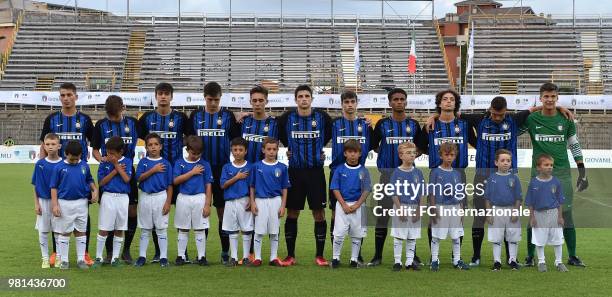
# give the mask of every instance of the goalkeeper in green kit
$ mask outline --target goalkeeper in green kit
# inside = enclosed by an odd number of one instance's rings
[[[558,112],[556,106],[558,99],[559,87],[552,83],[544,83],[540,88],[540,100],[543,106],[542,110],[529,115],[521,130],[529,132],[533,148],[532,177],[537,174],[535,162],[540,154],[550,154],[554,159],[553,175],[561,181],[565,198],[563,209],[563,217],[565,221],[563,232],[569,254],[568,265],[585,267],[584,263],[576,256],[576,231],[572,217],[572,210],[573,192],[570,167],[567,151],[568,145],[577,165],[579,174],[576,186],[579,193],[589,187],[581,149],[576,133],[576,127],[573,121],[566,118]],[[535,246],[531,243],[532,227],[528,226],[527,232],[528,240],[528,254],[525,265],[534,266],[534,258]]]

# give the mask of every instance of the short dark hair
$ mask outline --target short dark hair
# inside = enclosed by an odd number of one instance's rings
[[[264,138],[262,146],[264,149],[267,144],[277,144],[275,145],[279,146],[279,141],[275,138],[271,137],[267,137],[265,138]]]
[[[248,147],[248,143],[244,138],[240,137],[236,137],[231,140],[230,147],[237,146],[243,146],[245,149],[245,151]]]
[[[541,97],[544,91],[545,93],[546,91],[559,93],[559,87],[555,84],[550,82],[546,82],[540,86],[539,92]]]
[[[77,93],[77,89],[75,85],[73,83],[67,82],[65,82],[61,84],[59,88],[61,89],[65,89],[70,90],[74,93],[76,94]]]
[[[267,98],[269,93],[268,89],[262,86],[258,85],[252,88],[251,88],[250,92],[250,96],[251,96],[255,93],[259,93],[263,94],[265,98]]]
[[[67,144],[64,149],[64,151],[66,155],[77,156],[81,155],[83,151],[82,146],[80,142],[76,140],[69,140]]]
[[[401,93],[402,94],[407,98],[407,93],[404,89],[398,88],[392,88],[388,93],[387,98],[388,96],[388,101],[391,101],[393,95],[397,93]]]
[[[194,135],[189,135],[191,136],[187,136],[185,140],[185,144],[188,150],[192,150],[195,154],[200,154],[202,151],[203,147],[202,138]]]
[[[106,100],[105,103],[105,110],[108,115],[117,115],[120,113],[124,106],[122,98],[116,95],[109,95]]]
[[[106,150],[109,151],[119,152],[123,152],[123,151],[125,144],[123,140],[120,136],[113,136],[108,139],[108,140],[105,145],[106,145]]]
[[[343,145],[343,151],[345,152],[349,150],[352,150],[360,152],[362,151],[362,148],[360,144],[354,139],[350,139],[346,141],[345,141]]]
[[[455,99],[455,105],[454,112],[455,114],[459,111],[461,103],[461,98],[459,94],[455,91],[451,89],[449,89],[438,92],[435,97],[436,110],[439,115],[441,113],[441,109],[440,107],[442,99],[445,94],[449,93],[453,95]]]
[[[357,95],[354,91],[348,90],[347,90],[343,92],[340,97],[341,98],[341,102],[344,102],[344,100],[349,99],[353,99],[357,100],[358,99]]]
[[[313,93],[312,88],[310,86],[306,85],[300,85],[295,89],[294,94],[294,98],[297,98],[298,92],[301,91],[308,91],[312,98]]]
[[[511,156],[512,158],[512,152],[508,151],[510,150],[504,149],[498,149],[495,154],[495,160],[498,160],[499,156],[503,154],[506,154]]]
[[[174,89],[173,87],[170,83],[162,82],[158,84],[157,84],[155,88],[155,95],[160,91],[164,91],[169,92],[172,96],[173,94]]]
[[[554,162],[554,158],[551,155],[544,153],[538,156],[536,160],[536,165],[539,166],[540,166],[543,160],[549,160]]]
[[[157,139],[160,144],[161,144],[161,138],[159,134],[155,133],[149,133],[145,138],[145,145],[148,144],[149,140],[153,139]]]
[[[507,102],[504,96],[497,96],[493,98],[490,105],[493,110],[499,111],[503,110],[507,108]]]
[[[445,142],[441,144],[439,148],[439,155],[441,155],[444,153],[453,152],[456,154],[458,153],[458,149],[456,144],[448,142]]]
[[[210,82],[204,85],[204,96],[220,97],[222,94],[222,89],[219,83],[215,82]]]

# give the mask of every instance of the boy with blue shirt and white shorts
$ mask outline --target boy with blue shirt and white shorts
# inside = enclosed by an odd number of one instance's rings
[[[250,179],[250,203],[251,211],[255,217],[254,226],[254,245],[255,259],[250,266],[259,267],[262,263],[261,252],[263,236],[269,234],[271,249],[271,253],[269,265],[278,267],[287,266],[287,264],[277,258],[279,240],[280,218],[284,217],[287,198],[287,190],[290,186],[288,174],[288,169],[286,165],[278,162],[277,157],[279,142],[273,138],[268,137],[264,139],[262,150],[264,154],[264,159],[254,164],[251,170]]]
[[[201,266],[207,266],[208,262],[206,258],[206,231],[209,227],[209,221],[210,209],[212,201],[212,190],[211,186],[213,179],[210,164],[201,157],[203,146],[201,138],[193,135],[186,137],[186,147],[188,154],[187,159],[182,158],[176,161],[173,168],[174,176],[174,185],[179,186],[179,193],[177,197],[175,215],[174,220],[175,228],[179,229],[178,236],[178,254],[175,264],[180,265],[185,264],[185,252],[188,241],[190,228],[194,230],[194,234],[198,256],[198,264]]]
[[[141,268],[146,262],[146,254],[151,233],[155,227],[160,253],[160,267],[168,267],[167,251],[168,247],[167,231],[172,198],[173,196],[173,171],[170,162],[165,159],[161,156],[162,142],[160,136],[154,132],[145,137],[145,144],[148,156],[140,160],[136,170],[136,178],[140,184],[138,186],[141,191],[139,195],[140,199],[138,206],[138,226],[141,230],[139,253],[139,257],[134,265]]]
[[[248,179],[252,165],[245,158],[247,152],[248,142],[240,136],[231,141],[230,146],[234,161],[228,163],[223,166],[221,174],[220,186],[224,191],[225,206],[223,216],[222,230],[229,234],[230,246],[230,259],[227,265],[231,267],[238,265],[237,257],[238,241],[239,232],[242,231],[243,245],[243,256],[242,265],[250,264],[249,253],[254,225],[252,212],[250,210],[249,199],[250,187]]]
[[[58,233],[57,248],[61,260],[60,269],[69,269],[69,250],[70,234],[74,233],[76,241],[77,262],[77,266],[82,269],[87,269],[89,266],[85,263],[86,242],[86,238],[85,234],[88,220],[88,197],[91,197],[91,202],[95,204],[98,200],[98,190],[90,171],[88,164],[81,157],[83,150],[81,144],[75,140],[67,142],[64,152],[66,157],[64,161],[57,164],[54,169],[50,182],[52,207],[54,216],[52,220],[52,225],[55,233]]]
[[[340,267],[340,256],[345,236],[350,233],[352,243],[350,263],[350,267],[355,268],[359,268],[358,258],[362,240],[366,235],[367,230],[366,221],[367,218],[362,206],[371,191],[371,181],[368,170],[364,166],[359,163],[362,151],[361,144],[353,139],[349,139],[343,144],[344,154],[346,160],[345,164],[336,167],[332,177],[330,187],[336,199],[336,209],[340,211],[335,212],[333,237],[333,254],[331,264],[332,269]]]

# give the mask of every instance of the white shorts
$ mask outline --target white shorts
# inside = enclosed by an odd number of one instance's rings
[[[255,217],[255,224],[254,229],[255,233],[263,235],[268,234],[279,234],[280,220],[278,213],[282,203],[281,196],[270,198],[256,198],[255,201],[258,209],[258,213]]]
[[[417,239],[421,238],[421,217],[416,222],[412,222],[413,218],[414,217],[408,216],[406,221],[402,221],[399,216],[393,216],[392,218],[391,237],[404,240],[411,239]],[[419,204],[401,204],[402,207],[406,207],[409,209],[415,209],[418,213],[419,209]]]
[[[81,198],[83,199],[72,200],[58,199],[61,216],[57,217],[53,216],[52,222],[53,232],[62,234],[69,233],[75,231],[82,232],[86,232],[88,217],[88,198]]]
[[[167,191],[162,191],[157,193],[153,193],[139,192],[139,199],[137,216],[138,220],[138,227],[142,229],[168,229],[169,215],[162,215],[163,207],[167,198]]]
[[[520,218],[515,222],[511,222],[511,216],[494,216],[493,219],[493,224],[489,224],[487,232],[489,242],[501,242],[505,239],[509,242],[519,242],[521,239],[521,225]],[[502,207],[496,206],[496,209],[514,209],[513,206]]]
[[[536,227],[532,227],[532,244],[537,246],[554,245],[562,245],[564,241],[563,232],[562,226],[559,226],[557,222],[558,216],[558,208],[539,211],[534,211],[536,222]]]
[[[444,216],[441,207],[445,209],[461,209],[461,205],[458,204],[454,205],[437,205],[440,216],[438,216],[436,224],[432,224],[432,236],[444,240],[448,236],[452,239],[457,239],[464,235],[463,225],[461,220],[462,216]]]
[[[41,215],[37,215],[36,219],[35,228],[37,230],[40,232],[49,232],[53,231],[52,224],[52,220],[53,216],[51,204],[51,199],[44,199],[38,198],[39,203],[41,208]]]
[[[244,232],[248,232],[253,231],[254,227],[253,215],[251,211],[245,208],[249,205],[249,197],[244,197],[242,198],[225,201],[225,204],[223,217],[222,230],[233,232],[240,231]]]
[[[99,230],[106,231],[120,230],[123,231],[127,230],[127,222],[129,202],[128,194],[124,193],[118,193],[104,192],[101,197],[99,211],[98,226]]]
[[[175,228],[190,230],[188,229],[201,230],[209,228],[209,217],[203,217],[203,210],[205,203],[205,194],[202,193],[194,195],[190,195],[179,193],[177,197],[174,221]]]
[[[363,205],[354,212],[355,213],[345,214],[339,202],[336,202],[335,222],[334,227],[333,236],[345,236],[349,233],[350,237],[361,238],[366,237],[367,229],[367,224],[366,226],[367,218],[363,209]],[[347,202],[347,205],[351,206],[357,202]]]

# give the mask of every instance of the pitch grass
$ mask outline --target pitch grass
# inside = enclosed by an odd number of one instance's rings
[[[29,183],[33,165],[0,165],[1,196],[0,203],[0,239],[0,277],[66,277],[69,281],[68,289],[49,291],[0,291],[1,296],[219,296],[229,295],[250,296],[391,296],[413,295],[440,296],[538,296],[542,295],[569,296],[605,296],[610,294],[610,285],[612,233],[610,228],[578,228],[578,253],[590,267],[583,269],[570,267],[570,273],[557,273],[552,264],[554,258],[551,249],[547,248],[549,273],[538,273],[535,268],[526,268],[519,271],[511,271],[505,266],[501,272],[491,272],[491,246],[486,241],[483,245],[483,262],[481,267],[466,271],[455,271],[450,264],[450,241],[444,241],[441,246],[441,270],[436,274],[425,269],[420,272],[392,272],[392,240],[388,238],[385,247],[383,266],[354,270],[347,267],[351,243],[346,240],[342,258],[344,266],[336,270],[314,266],[313,260],[315,250],[312,217],[308,211],[303,213],[299,220],[299,236],[296,249],[298,263],[295,267],[279,268],[264,266],[257,268],[239,267],[227,268],[219,264],[220,247],[216,227],[216,214],[212,215],[210,236],[207,245],[207,253],[211,266],[188,265],[181,267],[171,266],[163,271],[157,264],[149,264],[139,269],[126,266],[118,268],[104,267],[98,270],[79,271],[75,262],[74,239],[71,240],[71,270],[40,269],[40,253],[37,242],[37,233],[33,228],[35,220],[33,208],[32,188]],[[374,251],[374,229],[370,228],[363,247],[363,256],[369,261]],[[92,238],[89,250],[94,253],[98,205],[91,205],[90,210],[92,217]],[[470,230],[467,226],[462,252],[464,260],[469,260],[472,252]],[[176,230],[169,228],[169,257],[172,262],[176,256]],[[417,253],[423,260],[429,257],[425,230],[422,239],[418,241]],[[597,186],[606,189],[603,176],[600,180],[591,179],[591,186],[595,193]],[[279,256],[285,257],[286,249],[281,230]],[[138,255],[138,232],[131,249],[133,257]],[[525,254],[525,235],[518,251],[521,262]],[[609,202],[603,201],[595,207],[609,213]],[[263,254],[265,263],[269,255],[269,242],[265,240]],[[193,237],[190,237],[189,255],[196,256]],[[331,259],[331,242],[328,237],[325,255]],[[154,253],[150,243],[149,258]],[[585,205],[597,203],[585,201]]]

